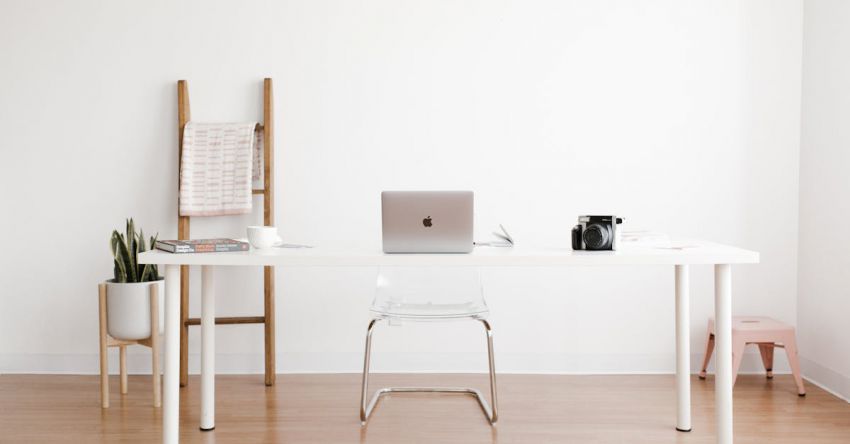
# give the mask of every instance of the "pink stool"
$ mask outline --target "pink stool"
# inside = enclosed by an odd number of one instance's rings
[[[745,346],[749,344],[758,344],[768,379],[773,377],[773,359],[775,347],[785,348],[786,353],[792,373],[795,379],[799,396],[805,396],[805,390],[800,372],[794,327],[768,317],[748,316],[732,316],[733,384],[734,385],[743,357]],[[699,376],[701,380],[706,378],[706,370],[714,349],[714,340],[715,324],[714,319],[710,317],[708,325],[708,339],[704,361]]]

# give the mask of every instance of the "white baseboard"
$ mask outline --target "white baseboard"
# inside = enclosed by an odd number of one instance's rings
[[[502,373],[537,374],[672,374],[675,370],[674,354],[578,354],[556,353],[497,353],[496,360],[497,370]],[[372,370],[379,373],[393,372],[404,373],[472,373],[487,372],[486,353],[404,353],[382,352],[373,354]],[[2,354],[0,358],[0,373],[29,374],[99,374],[99,354]],[[276,354],[277,373],[357,373],[362,371],[362,353],[332,352],[328,353],[310,352],[285,352]],[[216,357],[216,373],[221,374],[261,374],[264,370],[263,354],[259,353],[219,353]],[[150,374],[151,364],[149,351],[128,353],[128,371],[133,374]],[[764,371],[757,352],[745,354],[740,373],[760,373]],[[774,370],[776,374],[788,373],[787,361],[778,353]],[[118,372],[118,350],[110,349],[109,362],[110,372]],[[190,354],[190,373],[197,374],[200,368],[199,354]],[[703,359],[702,355],[692,354],[691,369],[693,373],[698,372]],[[708,371],[713,372],[713,362]]]
[[[535,374],[674,374],[674,354],[569,354],[547,353],[499,353],[496,358],[497,370],[501,373]],[[375,353],[372,368],[374,372],[420,373],[480,373],[486,371],[486,357],[484,353]],[[99,356],[95,354],[2,354],[0,358],[0,374],[99,374]],[[362,369],[362,353],[313,353],[283,352],[276,356],[278,373],[359,373]],[[801,364],[806,380],[850,403],[850,378],[801,356]],[[217,374],[261,374],[264,370],[263,355],[259,353],[231,354],[219,353],[216,358]],[[133,374],[151,374],[150,353],[128,353],[128,371]],[[762,373],[763,369],[758,353],[747,353],[742,364],[740,374]],[[787,362],[780,352],[777,357],[774,373],[789,374]],[[110,373],[118,373],[118,351],[113,349],[110,353]],[[199,354],[190,354],[190,373],[197,374],[200,368]],[[703,356],[694,353],[691,358],[691,373],[698,372]],[[713,362],[708,371],[713,372]]]
[[[800,357],[801,365],[803,374],[806,380],[814,384],[828,392],[850,403],[850,377],[841,374],[804,357]]]

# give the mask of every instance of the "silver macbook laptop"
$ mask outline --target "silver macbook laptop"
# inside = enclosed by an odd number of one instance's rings
[[[388,253],[467,253],[473,250],[473,191],[384,191],[381,196],[382,204],[382,218],[383,252]]]

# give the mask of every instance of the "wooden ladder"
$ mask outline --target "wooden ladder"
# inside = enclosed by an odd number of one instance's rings
[[[252,195],[263,194],[263,221],[266,226],[274,226],[274,170],[273,166],[274,152],[273,87],[271,78],[264,78],[263,101],[264,106],[263,121],[258,130],[262,131],[264,137],[263,164],[263,189],[252,189]],[[275,290],[274,267],[264,266],[264,316],[228,317],[216,317],[215,324],[264,324],[265,362],[265,385],[270,386],[275,384]],[[189,318],[189,266],[180,266],[181,323],[180,340],[180,386],[186,386],[188,382],[188,326],[200,325],[200,318]],[[179,80],[177,84],[178,100],[178,122],[179,158],[182,163],[183,138],[185,126],[190,121],[190,112],[188,88],[186,80]],[[190,216],[180,216],[178,210],[178,240],[190,239]]]

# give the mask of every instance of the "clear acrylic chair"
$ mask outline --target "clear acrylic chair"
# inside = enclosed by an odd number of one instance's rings
[[[489,422],[495,424],[498,418],[496,381],[493,346],[493,331],[487,319],[489,311],[483,296],[483,288],[478,270],[470,267],[445,268],[441,267],[386,267],[379,270],[374,301],[370,310],[373,317],[368,326],[366,339],[360,410],[361,425],[365,426],[381,396],[391,393],[451,393],[471,395],[475,397]],[[368,387],[372,334],[377,323],[383,320],[395,325],[406,321],[426,322],[468,320],[481,322],[486,332],[488,352],[491,406],[479,390],[465,387],[388,387],[377,390],[372,397],[368,399]]]

